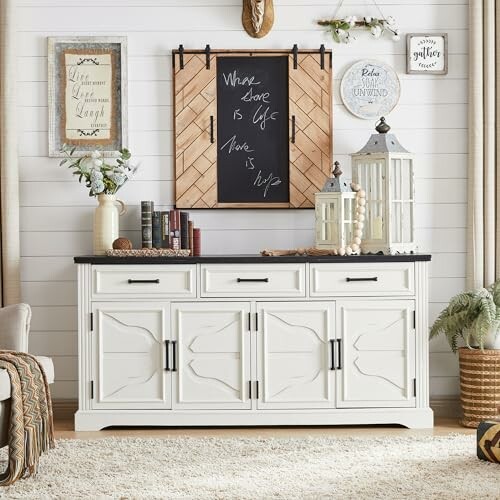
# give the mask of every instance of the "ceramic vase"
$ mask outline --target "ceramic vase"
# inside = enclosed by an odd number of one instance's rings
[[[93,235],[93,249],[94,255],[104,255],[106,250],[112,248],[113,241],[119,237],[119,216],[124,214],[126,210],[125,204],[121,200],[117,200],[115,195],[99,194],[97,198],[99,204],[95,210],[94,216]]]

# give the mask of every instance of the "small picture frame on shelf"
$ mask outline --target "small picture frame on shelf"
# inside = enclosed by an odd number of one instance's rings
[[[74,156],[82,156],[98,148],[104,155],[127,147],[127,37],[48,37],[48,44],[49,157],[60,157],[63,144],[75,147]]]
[[[444,75],[448,73],[448,37],[447,33],[409,33],[407,36],[407,74],[437,74]]]

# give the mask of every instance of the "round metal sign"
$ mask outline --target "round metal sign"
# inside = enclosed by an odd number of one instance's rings
[[[387,114],[395,107],[399,100],[400,96],[400,81],[395,71],[388,65],[382,62],[371,60],[362,60],[353,64],[345,73],[341,82],[341,96],[345,106],[351,113],[360,118],[365,119],[374,119]]]

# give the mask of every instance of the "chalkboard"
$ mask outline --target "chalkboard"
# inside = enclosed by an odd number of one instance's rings
[[[318,49],[267,50],[229,49],[185,49],[181,46],[172,52],[173,104],[175,168],[175,206],[180,209],[285,208],[313,208],[316,193],[321,190],[331,172],[332,158],[332,50]]]
[[[289,189],[289,137],[288,56],[243,57],[217,57],[217,197],[219,203],[288,203],[290,198]]]

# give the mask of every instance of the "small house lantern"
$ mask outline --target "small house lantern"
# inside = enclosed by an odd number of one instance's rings
[[[365,207],[364,192],[359,186],[354,185],[348,186],[340,178],[342,173],[339,163],[335,161],[332,176],[326,182],[321,192],[315,194],[316,236],[316,248],[332,250],[334,254],[349,255],[359,253],[362,233]]]
[[[376,127],[377,133],[372,135],[366,145],[358,152],[352,155],[352,171],[353,183],[361,184],[366,192],[366,205],[364,235],[361,249],[362,253],[372,253],[383,252],[384,254],[413,253],[416,249],[414,233],[414,157],[399,142],[394,134],[389,134],[390,127],[382,116]]]

